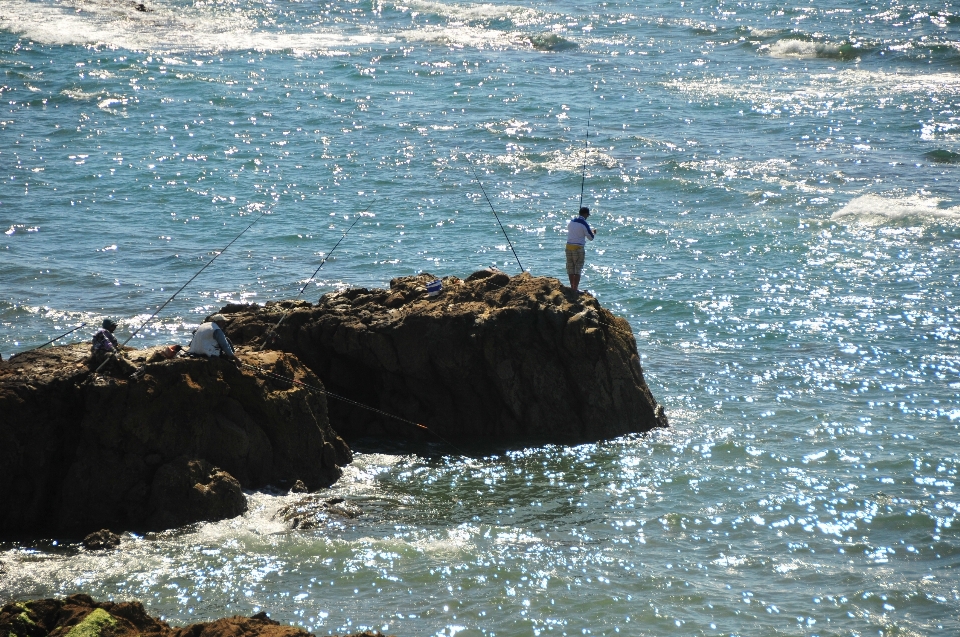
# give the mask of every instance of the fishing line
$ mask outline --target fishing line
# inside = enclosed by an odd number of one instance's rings
[[[424,430],[433,435],[448,445],[458,453],[462,455],[467,455],[452,443],[424,425],[408,419],[336,394],[325,389],[268,371],[260,367],[248,364],[238,360],[240,366],[253,370],[264,376],[303,387],[307,389],[383,416],[397,420]]]
[[[295,300],[301,296],[308,285],[316,276],[320,270],[350,231],[369,210],[377,200],[374,200],[365,210],[361,212],[330,251],[325,255],[320,264],[313,274],[304,284],[294,299]],[[291,309],[287,309],[282,315],[279,321],[265,337],[260,349],[261,352],[267,344],[270,333],[275,333]]]
[[[471,167],[473,170],[475,177],[488,204],[493,212],[502,231],[521,269],[521,273],[525,271],[509,238],[502,224],[496,211],[487,195],[474,165],[471,162]]]
[[[589,127],[592,108],[588,110],[588,118],[585,141],[584,152],[581,187],[580,200],[580,206],[582,209],[583,203],[583,199],[585,179],[585,172],[587,160],[587,154],[589,135]]]
[[[120,345],[120,349],[124,346],[141,330],[154,318],[182,291],[221,255],[225,251],[232,245],[269,212],[269,209],[267,209],[221,250],[195,274],[185,283],[144,322]],[[117,354],[114,352],[96,369],[94,373],[99,373],[104,366]]]
[[[31,349],[26,351],[33,351],[44,347],[55,342],[76,331],[88,325],[84,322],[78,326],[59,336],[43,344]]]

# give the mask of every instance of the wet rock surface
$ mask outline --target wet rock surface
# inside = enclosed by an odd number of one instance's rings
[[[150,616],[140,602],[96,602],[86,594],[76,594],[63,599],[47,599],[9,603],[0,609],[0,637],[234,637],[312,637],[305,630],[273,621],[264,611],[248,618],[237,616],[175,628]],[[380,636],[380,633],[358,633],[369,637]]]
[[[344,522],[358,518],[362,513],[361,508],[338,497],[326,498],[315,494],[300,499],[289,505],[283,507],[276,513],[275,518],[283,521],[293,530],[309,530],[322,528],[332,525],[340,525]]]
[[[88,535],[83,539],[82,544],[87,550],[104,550],[113,549],[119,547],[121,540],[120,536],[107,529],[103,529]]]
[[[44,534],[79,537],[105,527],[121,531],[166,529],[194,522],[230,518],[247,510],[242,490],[274,486],[287,489],[299,479],[310,491],[327,486],[337,480],[352,456],[344,441],[330,428],[324,396],[275,378],[265,378],[222,359],[177,358],[148,363],[150,352],[128,352],[130,360],[144,359],[139,378],[100,376],[89,371],[87,345],[74,345],[27,352],[0,363],[0,491],[0,536],[23,537]],[[320,381],[293,356],[279,352],[239,353],[242,360],[265,371],[320,387]]]
[[[232,341],[291,352],[307,365],[332,392],[426,426],[430,431],[331,398],[330,415],[335,428],[344,438],[379,437],[502,444],[521,442],[577,442],[598,440],[668,425],[666,418],[644,380],[637,345],[628,323],[606,310],[591,295],[578,295],[555,279],[524,274],[512,277],[486,269],[464,279],[446,276],[440,296],[428,297],[425,285],[436,277],[429,274],[393,279],[389,289],[349,289],[325,295],[315,305],[305,302],[281,302],[258,305],[230,305],[220,310],[230,321],[226,330]],[[286,315],[278,330],[272,331],[285,311]]]

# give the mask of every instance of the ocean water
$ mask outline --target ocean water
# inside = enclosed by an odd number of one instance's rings
[[[93,554],[46,540],[0,545],[0,600],[86,592],[103,599],[137,599],[175,625],[261,610],[320,635],[372,628],[399,635],[955,635],[960,633],[960,501],[956,489],[960,435],[960,43],[960,16],[950,2],[573,2],[186,0],[128,0],[0,0],[0,350],[6,357],[87,322],[65,341],[85,339],[105,315],[119,319],[123,339],[255,219],[259,221],[137,335],[133,343],[185,342],[201,318],[227,302],[290,298],[306,283],[305,299],[346,286],[383,286],[393,277],[421,272],[462,276],[487,265],[520,271],[475,177],[500,215],[525,269],[563,279],[564,226],[582,197],[599,235],[588,247],[584,286],[633,325],[650,387],[667,408],[671,429],[578,447],[549,446],[464,458],[445,448],[365,448],[332,491],[364,507],[363,518],[315,532],[286,532],[272,516],[291,496],[251,493],[252,511],[242,518],[155,535],[126,535],[121,552]],[[307,279],[360,212],[365,214],[312,282]]]

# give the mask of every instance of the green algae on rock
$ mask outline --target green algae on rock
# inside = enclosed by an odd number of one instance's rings
[[[314,637],[302,628],[280,624],[262,611],[250,618],[238,616],[193,624],[180,628],[171,627],[165,622],[151,617],[140,602],[97,602],[86,594],[76,594],[63,599],[44,599],[31,602],[10,603],[0,609],[0,637],[243,637]],[[365,632],[353,636],[380,637],[380,633]]]

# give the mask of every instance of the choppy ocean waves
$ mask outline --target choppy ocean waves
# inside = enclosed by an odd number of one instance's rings
[[[121,312],[113,313],[98,311],[82,311],[45,306],[35,306],[0,300],[0,324],[10,325],[31,324],[42,325],[40,332],[32,342],[9,341],[0,343],[0,351],[5,357],[45,342],[83,324],[83,328],[58,341],[60,345],[89,340],[105,318],[113,318],[118,324],[118,336],[123,339],[150,318],[149,312],[127,317]],[[179,340],[187,338],[198,325],[198,316],[191,315],[181,316],[174,315],[154,318],[130,345],[139,346],[172,339]],[[208,313],[214,311],[207,308]]]

